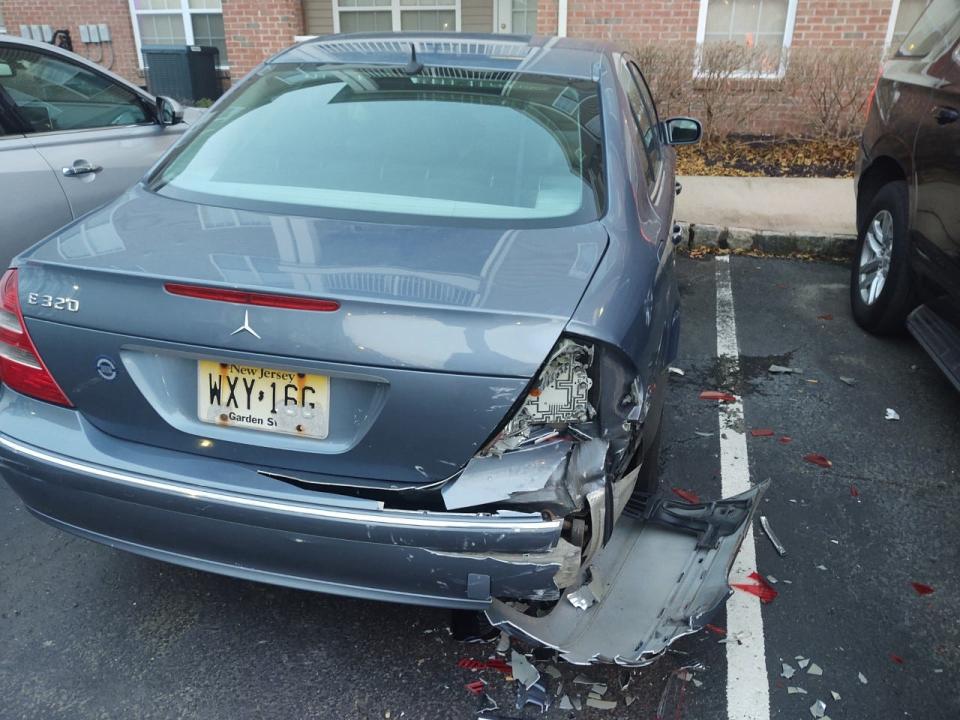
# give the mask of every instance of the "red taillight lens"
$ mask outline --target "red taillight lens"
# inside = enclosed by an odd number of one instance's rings
[[[166,283],[164,287],[168,293],[189,297],[225,302],[260,306],[313,311],[331,312],[339,309],[340,304],[334,300],[307,298],[296,296],[278,295],[190,285],[174,283]]]
[[[16,269],[8,269],[0,281],[0,380],[12,389],[29,396],[57,404],[72,407],[70,402],[52,376],[40,357],[26,329],[19,303],[17,273]]]
[[[875,98],[878,86],[883,74],[884,68],[883,62],[882,64],[881,62],[876,79],[865,101],[864,117],[865,123],[868,118]]]

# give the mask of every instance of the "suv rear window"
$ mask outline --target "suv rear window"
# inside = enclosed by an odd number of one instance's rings
[[[522,73],[430,67],[412,76],[397,68],[318,65],[270,65],[206,119],[191,140],[175,150],[148,185],[162,195],[236,207],[306,214],[364,217],[384,214],[513,224],[570,223],[595,220],[603,208],[603,150],[597,83],[590,81]]]

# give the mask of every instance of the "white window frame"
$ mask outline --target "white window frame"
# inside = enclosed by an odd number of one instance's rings
[[[392,31],[397,32],[401,31],[401,11],[436,10],[455,10],[455,31],[460,32],[462,23],[461,0],[435,0],[435,5],[412,5],[402,6],[399,0],[392,0],[390,5],[363,7],[346,6],[342,8],[343,12],[391,12],[391,19]],[[340,14],[341,10],[338,0],[332,0],[333,10],[333,20],[334,32],[338,34],[341,32],[340,25]]]
[[[891,10],[890,16],[884,42],[884,55],[890,51],[895,31],[901,4],[901,0],[893,0]],[[930,0],[927,0],[927,5],[930,5]]]
[[[144,69],[141,38],[139,28],[138,17],[142,15],[180,15],[184,27],[185,45],[190,46],[195,44],[192,22],[192,15],[220,15],[224,14],[221,0],[221,8],[217,10],[203,8],[199,9],[193,9],[189,7],[189,0],[180,0],[180,11],[171,9],[153,10],[140,10],[135,7],[135,0],[128,0],[128,4],[137,54],[138,66],[142,71]],[[229,70],[229,64],[218,64],[217,68],[221,70]]]
[[[777,71],[772,73],[757,73],[746,71],[732,74],[732,77],[769,79],[778,80],[784,78],[787,68],[789,51],[791,47],[795,24],[798,0],[788,0],[787,14],[785,23],[780,63]],[[702,51],[705,41],[706,28],[709,0],[700,0],[696,41],[697,48],[694,71],[694,79],[707,76],[702,69]]]

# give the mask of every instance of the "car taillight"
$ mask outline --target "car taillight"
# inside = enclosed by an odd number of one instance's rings
[[[884,66],[881,62],[876,79],[868,95],[865,103],[864,120],[866,122],[869,116],[876,94],[879,83],[883,75]]]
[[[16,269],[8,269],[0,281],[0,381],[12,389],[29,396],[56,404],[73,407],[41,359],[26,329],[19,303],[17,275]]]

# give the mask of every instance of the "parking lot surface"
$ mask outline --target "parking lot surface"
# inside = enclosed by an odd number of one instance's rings
[[[811,717],[810,706],[822,699],[832,720],[909,717],[936,720],[960,717],[960,521],[960,398],[918,346],[907,338],[878,339],[856,328],[849,314],[846,268],[835,265],[736,256],[727,263],[711,258],[679,261],[684,318],[678,375],[672,375],[661,464],[662,486],[718,498],[723,480],[717,403],[698,399],[701,390],[727,390],[742,398],[748,457],[738,457],[754,482],[772,481],[761,508],[787,551],[781,558],[755,522],[756,571],[775,578],[778,596],[761,608],[759,626],[729,627],[724,613],[714,620],[715,630],[684,638],[662,660],[644,669],[559,666],[565,692],[585,700],[589,687],[572,681],[578,675],[609,685],[604,697],[619,702],[615,710],[549,711],[547,717],[654,718],[672,670],[700,663],[690,682],[674,681],[666,718],[761,720]],[[0,718],[466,718],[484,706],[463,684],[482,677],[504,717],[537,717],[533,708],[515,711],[513,685],[495,670],[472,671],[456,667],[462,657],[484,658],[495,652],[493,644],[463,644],[448,637],[446,611],[346,599],[249,583],[153,562],[62,534],[33,519],[12,492],[0,482]],[[717,359],[717,278],[730,270],[740,368],[726,366]],[[751,669],[731,646],[763,648],[760,666]],[[802,459],[813,452],[833,464],[827,469]],[[789,663],[797,674],[784,679],[781,662]],[[773,374],[771,364],[803,371]],[[772,430],[774,435],[754,437],[751,430]],[[901,420],[884,419],[889,407]],[[797,655],[812,662],[801,669]]]

